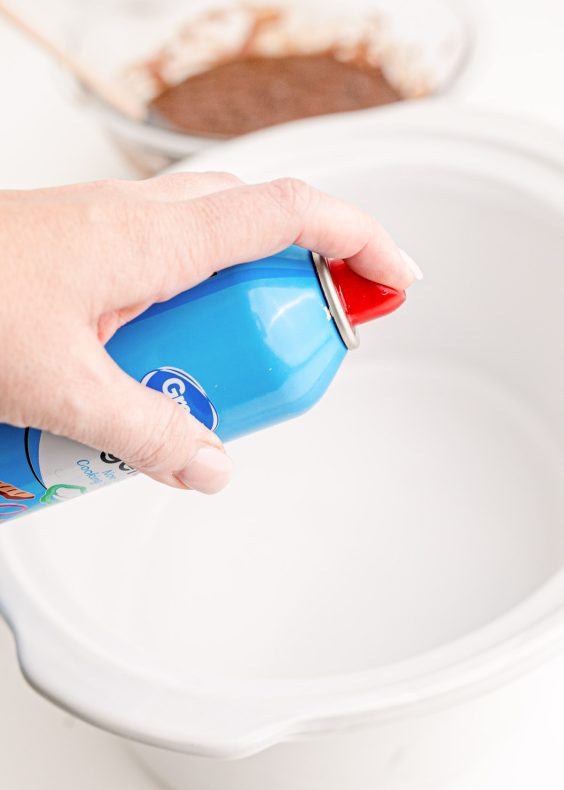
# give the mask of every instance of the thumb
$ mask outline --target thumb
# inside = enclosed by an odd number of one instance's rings
[[[220,439],[187,411],[163,394],[144,386],[123,372],[102,347],[98,346],[95,353],[97,357],[96,379],[104,383],[91,389],[95,393],[88,401],[86,415],[82,407],[80,425],[66,431],[68,435],[88,445],[111,453],[136,469],[163,483],[173,486],[193,489],[208,494],[216,493],[228,483],[232,472],[232,462],[225,452]]]

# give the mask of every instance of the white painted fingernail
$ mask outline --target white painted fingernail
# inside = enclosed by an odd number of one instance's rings
[[[216,493],[225,487],[232,476],[233,464],[230,458],[221,450],[210,445],[206,445],[199,448],[194,456],[184,469],[178,473],[178,478],[189,488],[208,494]]]
[[[414,276],[416,280],[423,280],[423,273],[420,268],[412,258],[402,249],[398,248],[403,261],[410,270]]]

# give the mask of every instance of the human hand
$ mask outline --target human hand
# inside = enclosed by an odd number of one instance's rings
[[[232,465],[218,437],[169,399],[135,381],[122,371],[103,348],[118,328],[156,302],[164,301],[204,280],[218,269],[270,255],[294,243],[330,257],[343,258],[362,276],[402,290],[421,274],[372,217],[291,178],[248,186],[227,173],[169,175],[138,182],[105,181],[43,190],[0,192],[0,274],[6,295],[0,315],[0,422],[46,430],[107,451],[154,478],[168,484],[213,493],[228,483]]]

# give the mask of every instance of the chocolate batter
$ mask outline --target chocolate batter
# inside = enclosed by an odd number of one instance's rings
[[[188,78],[182,82],[166,89],[152,101],[151,108],[164,118],[175,129],[199,135],[231,137],[295,119],[377,106],[401,100],[400,94],[388,83],[380,69],[357,63],[339,61],[330,52],[280,57],[249,57],[226,62]]]

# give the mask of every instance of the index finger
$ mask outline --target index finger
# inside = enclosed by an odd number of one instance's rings
[[[167,233],[167,239],[158,241],[158,248],[168,250],[163,267],[159,269],[159,298],[164,299],[189,288],[221,269],[274,254],[293,243],[332,258],[343,258],[360,275],[397,289],[406,289],[415,279],[413,270],[391,237],[372,216],[345,202],[313,188],[301,181],[289,178],[255,185],[243,185],[188,201],[167,203],[163,209],[167,218],[154,229],[155,234]],[[144,235],[145,239],[151,236],[150,224]]]
[[[196,201],[196,211],[208,225],[210,232],[195,264],[205,269],[209,260],[214,269],[270,255],[292,244],[308,248],[328,257],[343,258],[360,275],[399,289],[405,288],[413,282],[414,274],[396,244],[375,218],[346,202],[322,192],[297,179],[288,178],[251,186],[243,186],[213,194]]]

